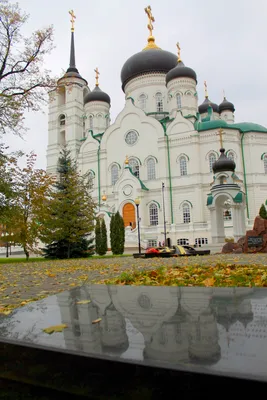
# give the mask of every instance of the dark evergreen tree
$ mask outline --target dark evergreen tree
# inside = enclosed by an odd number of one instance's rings
[[[101,232],[100,219],[98,218],[96,219],[95,232],[95,249],[97,254],[100,254],[101,250]]]
[[[111,226],[111,246],[113,254],[120,255],[118,254],[123,254],[124,250],[125,236],[125,230],[124,223],[123,219],[118,211],[117,212],[113,217],[112,223]]]
[[[62,148],[58,162],[58,176],[53,193],[47,207],[49,211],[41,223],[43,228],[42,233],[42,241],[48,245],[44,251],[47,257],[55,257],[55,253],[60,258],[82,257],[88,255],[90,241],[88,238],[94,228],[93,225],[95,204],[92,199],[88,189],[88,176],[80,176],[77,170],[76,163],[71,159],[70,152],[67,148]]]
[[[105,255],[107,252],[107,231],[105,222],[104,217],[101,221],[101,244],[100,255]]]
[[[259,216],[264,219],[267,219],[267,213],[266,208],[264,204],[262,204],[259,211]]]
[[[115,246],[114,248],[115,244],[115,214],[112,214],[110,224],[110,240],[111,250],[114,255]]]

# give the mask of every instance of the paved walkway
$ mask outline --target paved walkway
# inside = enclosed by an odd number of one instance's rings
[[[18,307],[23,305],[28,302],[36,300],[81,285],[85,283],[98,282],[111,277],[119,275],[123,272],[134,270],[158,268],[163,265],[169,267],[182,267],[186,265],[197,265],[210,266],[220,263],[232,264],[267,265],[267,257],[265,254],[237,255],[220,255],[174,258],[164,259],[157,258],[153,259],[135,259],[131,257],[127,257],[104,259],[87,259],[55,261],[48,261],[28,263],[8,264],[4,264],[0,265],[0,312],[4,310]]]

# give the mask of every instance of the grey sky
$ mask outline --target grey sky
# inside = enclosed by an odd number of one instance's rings
[[[267,24],[267,0],[226,0],[222,1],[208,0],[204,1],[194,0],[150,0],[115,0],[111,1],[105,0],[92,1],[84,0],[46,0],[45,4],[37,0],[19,0],[20,7],[31,15],[24,30],[27,35],[34,30],[51,24],[55,25],[54,43],[56,47],[46,61],[46,68],[51,69],[53,74],[60,76],[62,69],[68,68],[70,40],[70,17],[67,11],[73,8],[77,17],[75,27],[76,65],[80,73],[88,82],[90,89],[94,89],[94,68],[98,66],[100,73],[100,87],[111,96],[111,112],[112,122],[124,105],[124,95],[121,89],[120,72],[124,63],[130,56],[139,51],[145,46],[148,34],[147,23],[144,7],[150,4],[155,17],[154,34],[157,44],[163,49],[176,52],[175,42],[179,41],[182,49],[182,61],[197,72],[199,101],[202,102],[204,97],[203,80],[207,80],[208,86],[209,98],[216,103],[222,102],[222,90],[225,89],[227,98],[236,105],[236,121],[249,121],[267,126],[266,98],[267,88],[266,70],[267,58],[266,52]],[[29,130],[23,140],[16,137],[5,138],[13,149],[34,150],[38,155],[38,167],[46,168],[47,124],[47,108],[44,108],[44,113],[30,113],[25,120]]]

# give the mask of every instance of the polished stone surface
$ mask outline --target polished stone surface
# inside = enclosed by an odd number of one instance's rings
[[[19,343],[27,343],[33,346],[38,345],[57,349],[64,352],[74,352],[90,357],[118,360],[122,362],[143,365],[152,365],[174,370],[199,372],[207,374],[229,376],[267,381],[267,289],[263,288],[144,287],[137,286],[88,285],[64,292],[30,304],[15,311],[10,315],[0,319],[0,340],[15,340]],[[59,324],[66,324],[67,328],[61,333],[46,334],[42,329]],[[99,317],[101,322],[93,324]]]

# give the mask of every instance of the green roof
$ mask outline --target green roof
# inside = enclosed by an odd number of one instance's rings
[[[242,203],[243,199],[243,195],[242,192],[239,192],[235,197],[234,199],[233,199],[235,203]]]
[[[238,130],[242,133],[252,132],[256,132],[267,133],[267,128],[266,128],[261,125],[249,122],[230,124],[223,120],[214,120],[210,121],[205,121],[201,122],[197,121],[195,123],[195,129],[198,131],[204,131],[214,129],[223,128],[234,129]]]
[[[125,167],[125,169],[129,169],[131,173],[140,183],[142,189],[147,191],[149,190],[141,180],[141,179],[134,174],[131,168],[132,167],[127,166],[129,167]]]
[[[213,201],[213,196],[210,194],[209,193],[207,200],[207,206],[211,205]]]

